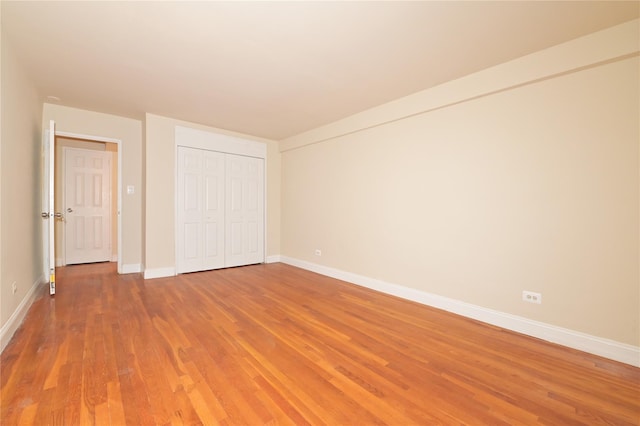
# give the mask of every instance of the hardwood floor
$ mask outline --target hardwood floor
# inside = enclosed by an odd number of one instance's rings
[[[56,297],[47,296],[45,285],[23,324],[1,356],[1,425],[70,425],[261,424],[332,425],[428,425],[445,424],[494,425],[537,424],[560,425],[596,424],[635,425],[640,424],[640,369],[547,343],[282,264],[259,265],[144,281],[140,274],[116,275],[114,263],[59,268]]]

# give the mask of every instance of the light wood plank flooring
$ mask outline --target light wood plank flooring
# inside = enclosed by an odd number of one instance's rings
[[[1,356],[1,425],[55,425],[181,425],[260,425],[264,424],[327,425],[434,425],[443,424],[492,425],[638,425],[640,421],[640,369],[544,342],[282,264],[259,265],[144,281],[140,274],[116,275],[114,263],[59,268],[57,296],[47,296],[45,286],[16,335]]]

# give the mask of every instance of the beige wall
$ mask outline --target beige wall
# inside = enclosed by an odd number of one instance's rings
[[[117,162],[118,158],[117,151],[117,143],[112,143],[98,142],[58,137],[55,143],[55,211],[64,213],[63,202],[64,181],[63,158],[63,148],[65,147],[104,151],[111,152],[111,186],[112,190],[111,197],[111,245],[112,259],[117,259],[117,238],[118,234],[117,225]],[[64,233],[64,223],[57,219],[55,229],[56,259],[56,266],[63,265]]]
[[[42,205],[40,180],[42,173],[41,144],[42,138],[41,123],[42,111],[39,96],[34,86],[26,77],[15,57],[12,49],[3,35],[1,39],[1,129],[0,180],[1,184],[0,231],[1,236],[0,251],[0,327],[4,327],[10,317],[17,311],[20,304],[28,294],[43,278],[42,242],[41,237],[42,221],[40,214]],[[12,282],[17,284],[17,294],[12,293]]]
[[[408,109],[424,101],[422,113],[399,119],[408,103],[396,102],[318,130],[282,142],[282,255],[510,314],[636,346],[640,345],[639,208],[639,57],[605,55],[623,45],[637,44],[637,24],[634,32],[625,31],[626,39],[594,37],[563,47],[572,62],[583,50],[573,52],[571,46],[604,51],[591,65],[566,73],[559,71],[536,82],[530,67],[507,64],[492,70],[495,81],[486,86],[503,89],[486,91],[478,99],[459,81],[430,92],[449,101],[433,106],[427,92]],[[554,55],[544,52],[525,59],[538,67],[557,67],[557,61],[543,62]],[[542,305],[521,302],[523,289],[543,293]],[[314,256],[314,249],[322,249],[322,257]]]
[[[175,126],[182,126],[240,137],[266,143],[267,149],[266,172],[267,176],[266,201],[267,205],[266,236],[266,256],[279,254],[280,250],[280,154],[276,142],[258,138],[151,114],[146,114],[146,163],[146,189],[145,270],[169,271],[175,264]]]
[[[45,103],[43,111],[43,122],[47,124],[50,119],[56,120],[56,131],[65,132],[87,136],[99,137],[116,139],[121,141],[120,148],[122,152],[122,206],[121,210],[122,236],[122,262],[124,270],[133,271],[141,269],[142,259],[142,242],[141,235],[143,226],[142,219],[142,135],[142,122],[138,120],[78,109]],[[135,193],[131,195],[126,194],[126,185],[134,185]]]

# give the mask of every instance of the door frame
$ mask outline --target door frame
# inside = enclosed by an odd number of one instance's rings
[[[92,142],[115,143],[117,147],[117,213],[117,272],[122,275],[122,216],[121,212],[122,208],[122,140],[113,138],[91,135],[80,134],[69,132],[64,132],[55,130],[55,137],[58,137],[84,140]]]

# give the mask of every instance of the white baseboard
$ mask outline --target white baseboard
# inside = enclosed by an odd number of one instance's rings
[[[635,366],[640,367],[640,347],[634,346],[533,320],[518,316],[509,314],[441,296],[336,269],[285,256],[280,256],[281,262],[304,269],[392,295],[444,310],[513,331],[607,358]]]
[[[40,276],[36,282],[34,283],[17,308],[0,330],[0,353],[2,352],[10,341],[16,331],[22,323],[30,307],[36,299],[38,288],[45,282],[43,276]]]
[[[157,278],[174,276],[176,275],[176,271],[174,267],[166,267],[164,268],[159,268],[145,269],[144,274],[144,279],[150,279]]]
[[[270,263],[276,263],[281,262],[281,256],[279,255],[274,255],[270,256],[267,256],[265,260],[265,263],[269,264]]]
[[[121,274],[135,273],[139,273],[142,272],[142,268],[140,264],[123,264],[121,267]]]

